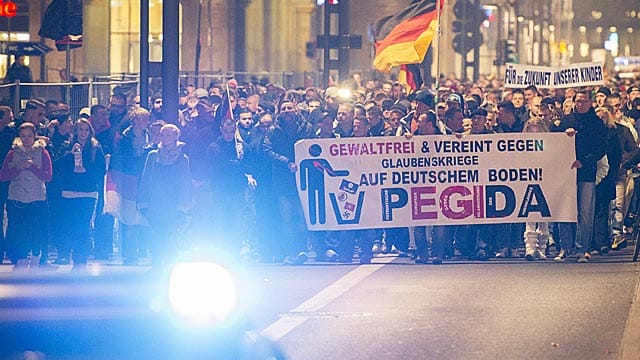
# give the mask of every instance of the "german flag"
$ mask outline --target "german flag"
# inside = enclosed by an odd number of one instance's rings
[[[423,80],[421,74],[420,69],[418,64],[402,64],[400,67],[400,71],[398,75],[398,81],[402,83],[413,92],[419,89],[423,84]]]
[[[407,8],[400,12],[377,20],[373,25],[373,31],[376,53],[373,64],[374,68],[387,73],[393,66],[405,64],[417,64],[422,62],[436,32],[437,23],[436,0],[414,0]],[[441,0],[441,6],[444,1]]]

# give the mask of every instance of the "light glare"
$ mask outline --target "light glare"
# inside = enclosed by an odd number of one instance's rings
[[[195,262],[193,263],[180,263],[175,266],[170,275],[168,294],[170,303],[174,311],[195,326],[207,326],[216,322],[223,321],[235,307],[237,299],[236,287],[230,273],[220,265],[209,262]]]
[[[351,92],[349,89],[341,88],[338,91],[338,95],[340,98],[347,99],[351,97]]]

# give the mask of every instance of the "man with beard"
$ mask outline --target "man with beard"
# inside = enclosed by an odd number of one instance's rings
[[[220,242],[219,246],[233,257],[239,257],[242,245],[247,236],[246,225],[243,218],[245,207],[246,193],[247,189],[255,190],[257,184],[251,173],[250,165],[251,161],[251,153],[250,148],[246,142],[236,136],[236,122],[232,119],[224,119],[221,128],[221,135],[213,142],[209,146],[207,150],[207,159],[209,163],[210,181],[213,197],[213,212],[210,220],[215,224],[212,228],[215,232],[212,238]]]
[[[151,112],[150,122],[153,122],[159,120],[164,120],[164,118],[162,110],[163,100],[160,94],[156,94],[152,97],[151,106]]]
[[[253,136],[254,125],[253,116],[252,112],[247,108],[240,111],[238,115],[238,119],[237,128],[243,141],[250,143]]]
[[[281,255],[285,255],[284,264],[301,264],[307,261],[308,257],[305,251],[307,247],[307,232],[301,205],[297,193],[296,177],[298,170],[295,160],[294,144],[299,140],[313,138],[313,127],[299,115],[293,102],[286,101],[280,104],[280,111],[275,121],[273,130],[269,132],[265,138],[263,146],[264,150],[272,160],[273,169],[273,192],[276,197],[281,217],[283,236]]]
[[[128,107],[126,96],[120,93],[116,93],[111,96],[108,109],[109,115],[109,122],[110,126],[108,136],[105,143],[102,144],[105,154],[111,154],[113,150],[113,145],[120,137],[122,133],[131,123],[130,119],[127,116]]]

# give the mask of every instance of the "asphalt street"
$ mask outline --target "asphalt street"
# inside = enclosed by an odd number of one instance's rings
[[[291,359],[640,359],[640,311],[637,305],[639,264],[631,262],[630,249],[604,257],[597,257],[588,265],[569,262],[559,264],[552,261],[527,262],[523,259],[506,259],[477,262],[451,260],[439,266],[414,264],[408,259],[388,255],[375,258],[372,265],[348,265],[311,262],[302,266],[252,264],[245,268],[245,278],[251,302],[249,313],[256,329],[278,342]],[[95,276],[106,273],[147,271],[145,266],[130,267],[96,262],[90,264],[88,273]],[[17,275],[2,273],[0,280]],[[10,266],[0,266],[0,272],[7,272]],[[69,267],[61,267],[59,273],[70,271]]]
[[[262,278],[262,296],[258,322],[268,336],[277,339],[292,359],[586,359],[621,359],[624,338],[627,359],[640,359],[634,326],[640,314],[630,315],[637,290],[639,265],[631,262],[628,254],[615,254],[600,258],[589,264],[541,262],[529,263],[521,259],[492,261],[483,263],[458,261],[438,266],[415,266],[405,259],[377,259],[376,262],[392,261],[386,264],[365,266],[304,266],[293,269],[282,267],[261,267],[254,269]],[[328,284],[335,289],[327,292]]]

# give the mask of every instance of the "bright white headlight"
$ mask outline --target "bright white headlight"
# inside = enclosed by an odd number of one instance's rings
[[[235,307],[237,299],[236,288],[231,274],[223,267],[217,264],[209,262],[177,263],[170,275],[168,293],[169,301],[174,312],[194,326],[206,326],[223,321]]]

